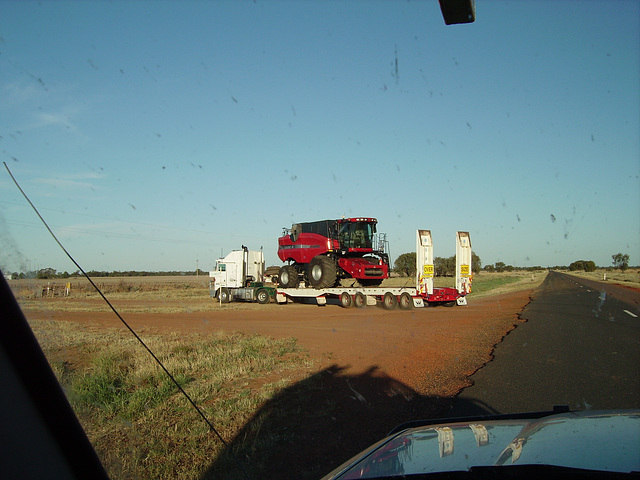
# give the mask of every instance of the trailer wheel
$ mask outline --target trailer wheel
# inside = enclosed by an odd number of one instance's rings
[[[337,271],[335,262],[330,258],[326,256],[316,256],[311,261],[308,267],[307,276],[310,284],[315,288],[328,288],[335,285],[337,278]]]
[[[446,307],[454,307],[456,305],[456,301],[455,300],[453,301],[449,301],[445,302],[444,301],[442,305]]]
[[[296,288],[299,284],[299,280],[297,272],[293,266],[289,265],[285,265],[280,268],[279,275],[279,284],[284,288]]]
[[[220,303],[230,303],[231,300],[230,295],[228,288],[224,287],[219,290],[218,295],[219,295]]]
[[[260,304],[268,304],[270,301],[270,296],[268,290],[264,289],[259,289],[256,293],[257,302]]]
[[[400,295],[399,304],[400,309],[407,310],[411,309],[413,306],[413,299],[409,293],[405,292]]]
[[[353,303],[351,295],[347,292],[342,292],[339,297],[340,305],[345,308],[349,308],[352,304]]]
[[[356,308],[362,308],[366,307],[367,303],[366,302],[366,298],[364,294],[360,292],[356,292],[354,299],[354,304]]]
[[[398,300],[396,296],[390,292],[386,292],[384,295],[383,300],[384,309],[391,310],[395,309],[398,303]]]

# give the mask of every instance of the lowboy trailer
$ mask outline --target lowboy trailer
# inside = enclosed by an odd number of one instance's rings
[[[360,308],[380,302],[387,309],[394,309],[398,307],[402,309],[438,305],[451,306],[467,304],[466,295],[471,292],[472,272],[472,253],[469,232],[456,231],[456,288],[449,287],[437,288],[433,286],[434,269],[433,260],[433,245],[430,230],[417,230],[416,243],[416,287],[361,287],[353,286],[349,287],[313,288],[276,288],[276,301],[280,303],[286,303],[291,300],[315,298],[317,305],[325,305],[328,298],[337,298],[341,306],[347,308],[353,306]]]

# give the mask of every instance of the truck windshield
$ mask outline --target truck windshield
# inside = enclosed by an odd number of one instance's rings
[[[373,235],[375,230],[373,224],[364,222],[349,222],[342,225],[339,232],[339,239],[341,247],[346,249],[357,248],[372,249]]]

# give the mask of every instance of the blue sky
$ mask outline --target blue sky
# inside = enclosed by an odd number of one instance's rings
[[[640,264],[640,5],[637,1],[477,1],[475,24],[445,26],[437,1],[256,1],[230,2],[0,2],[0,155],[71,254],[87,270],[171,270],[210,269],[219,256],[243,245],[264,250],[268,264],[277,264],[277,236],[294,222],[346,216],[373,216],[388,235],[392,257],[415,250],[415,229],[431,229],[437,257],[454,255],[455,230],[469,230],[474,250],[486,265],[498,261],[520,266],[566,265],[581,258],[610,266],[612,253],[629,253],[632,264]],[[49,267],[62,271],[76,270],[36,218],[4,169],[0,173],[0,268],[10,271]]]

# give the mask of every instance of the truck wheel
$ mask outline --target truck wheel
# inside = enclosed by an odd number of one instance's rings
[[[256,294],[257,302],[260,304],[268,304],[270,301],[270,296],[268,290],[264,289],[259,289]]]
[[[383,301],[384,308],[388,310],[392,310],[395,309],[398,303],[398,300],[396,296],[390,292],[388,292],[384,294]]]
[[[364,294],[358,291],[355,295],[354,300],[354,304],[356,308],[363,308],[367,306],[366,298]]]
[[[284,288],[297,288],[299,284],[298,274],[294,267],[290,265],[286,265],[280,268],[279,275],[279,284]]]
[[[340,305],[345,308],[349,308],[352,304],[352,299],[351,295],[347,292],[342,292],[339,299],[340,301]]]
[[[337,278],[337,271],[335,262],[331,258],[324,256],[316,256],[311,261],[308,267],[307,276],[310,284],[315,288],[327,288],[335,285]]]
[[[221,288],[219,291],[219,295],[220,303],[230,303],[231,299],[229,290],[225,287],[226,288]]]
[[[400,295],[399,304],[400,309],[407,310],[411,309],[413,306],[413,299],[409,293],[405,292]]]
[[[442,305],[446,307],[452,307],[456,306],[456,302],[455,300],[453,301],[449,301],[445,302],[444,301]]]

